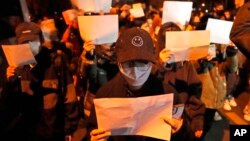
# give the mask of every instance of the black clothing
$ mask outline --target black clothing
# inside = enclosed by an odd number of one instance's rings
[[[135,97],[150,96],[163,94],[172,93],[176,93],[174,88],[170,85],[166,86],[165,85],[166,91],[164,91],[161,80],[160,80],[152,75],[150,75],[148,79],[145,83],[140,90],[132,91],[128,88],[127,84],[121,73],[118,73],[114,78],[99,89],[96,95],[96,98],[118,98]],[[172,135],[171,140],[174,141],[186,140],[187,141],[192,138],[193,133],[192,135],[191,131],[187,127],[189,123],[187,121],[185,117],[185,115],[182,116],[184,116],[184,120],[183,125],[178,133]],[[153,138],[138,136],[111,136],[110,138],[109,136],[109,141],[159,141],[161,140]],[[96,115],[95,116],[94,106],[92,106],[92,109],[88,123],[89,129],[90,130],[96,128],[97,128]],[[175,99],[175,94],[174,97]]]

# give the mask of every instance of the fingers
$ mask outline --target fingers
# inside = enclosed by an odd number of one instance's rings
[[[167,55],[172,55],[174,53],[170,50],[165,48],[161,50],[161,53]]]
[[[173,54],[170,50],[166,49],[164,49],[160,52],[159,56],[162,61],[162,62],[167,63],[171,58]]]
[[[175,133],[179,131],[183,123],[183,119],[182,118],[180,119],[172,119],[168,117],[163,117],[161,118],[165,121],[164,122],[170,125],[172,129],[172,131],[171,129],[172,133]]]
[[[96,136],[100,134],[104,134],[106,132],[104,130],[100,129],[95,129],[91,131],[90,134],[92,136]]]
[[[173,120],[171,118],[167,117],[163,117],[164,122],[170,125],[172,127],[170,128],[176,129],[177,127],[177,126]]]
[[[89,52],[93,50],[95,47],[94,42],[92,41],[86,41],[84,44],[83,48],[87,51],[89,51]]]
[[[102,130],[103,129],[95,129],[93,130],[92,130],[90,134],[91,136],[91,141],[106,141],[107,139],[111,134],[111,132]]]
[[[14,66],[9,66],[7,69],[6,74],[7,78],[9,78],[15,75],[15,71],[16,67]]]

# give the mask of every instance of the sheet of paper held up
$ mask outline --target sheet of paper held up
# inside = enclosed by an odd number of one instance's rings
[[[173,57],[169,63],[174,62],[182,61],[187,60],[195,60],[199,59],[208,55],[210,40],[210,35],[209,31],[204,30],[200,31],[202,30],[198,31],[172,31],[166,32],[166,38],[165,47],[173,52]]]
[[[88,40],[93,40],[95,44],[113,43],[114,42],[117,40],[118,36],[118,15],[97,15],[93,16],[79,16],[78,19],[80,34],[83,40],[87,41]]]
[[[94,99],[95,108],[97,117],[98,127],[99,128],[109,131],[111,131],[112,135],[139,135],[151,137],[160,139],[165,140],[170,140],[171,134],[171,127],[163,121],[162,116],[169,116],[169,118],[172,118],[173,94],[163,94],[165,95],[149,96],[145,97],[129,98],[106,98]]]
[[[228,44],[232,41],[229,38],[230,33],[233,23],[232,21],[228,21],[216,19],[209,18],[207,23],[206,30],[209,30],[210,32],[210,38],[212,43],[224,44]]]
[[[36,63],[36,61],[33,55],[29,44],[22,44],[18,45],[2,45],[3,50],[9,65],[11,66],[15,66],[17,67],[30,64]]]
[[[144,11],[143,10],[142,4],[141,3],[137,3],[132,5],[132,9],[129,10],[131,15],[135,18],[138,18],[146,16],[145,15]]]
[[[103,12],[108,13],[110,12],[111,4],[112,4],[112,0],[76,0],[76,4],[79,10],[80,9],[81,9],[87,12],[94,12],[98,13],[102,10]]]
[[[162,24],[166,23],[167,22],[172,22],[180,24],[184,26],[185,25],[189,22],[191,15],[193,2],[175,1],[164,1],[163,5],[163,9]]]

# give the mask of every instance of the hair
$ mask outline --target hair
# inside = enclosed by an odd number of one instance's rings
[[[202,17],[201,16],[200,23],[197,25],[196,30],[205,30],[206,28],[207,23],[209,18],[215,18],[213,15],[207,14],[205,15]]]
[[[165,37],[166,39],[165,34],[166,36],[165,32],[168,31],[181,31],[181,29],[176,23],[172,22],[167,22],[162,25],[161,26],[157,35],[157,39],[156,52],[156,57],[159,58],[159,54],[161,50],[165,48],[165,41],[166,41]]]
[[[224,7],[224,4],[223,0],[215,0],[213,4],[213,7],[220,6],[218,5],[223,5]]]

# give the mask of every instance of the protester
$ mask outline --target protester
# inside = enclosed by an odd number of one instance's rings
[[[157,41],[157,39],[156,34],[157,36],[159,29],[161,25],[162,20],[160,14],[160,12],[158,11],[150,11],[152,12],[146,14],[148,14],[147,19],[147,21],[143,24],[142,24],[141,28],[149,32],[154,42],[155,45]]]
[[[19,110],[18,104],[17,104],[19,100],[14,98],[13,97],[12,95],[5,92],[6,90],[6,68],[8,67],[8,63],[6,58],[2,46],[0,49],[0,100],[0,136],[9,138],[11,140],[21,140],[25,138],[24,130],[19,130],[25,127],[21,124],[13,124],[13,123],[16,119],[18,117],[19,113],[18,108]],[[0,45],[8,45],[15,44],[15,33],[10,25],[6,22],[2,20],[0,20],[0,32],[4,34],[0,34]]]
[[[71,20],[70,22],[67,26],[67,27],[64,32],[61,38],[61,42],[65,43],[67,48],[70,48],[72,50],[72,54],[74,57],[78,57],[80,56],[82,51],[83,41],[81,38],[79,30],[79,28],[77,20],[77,14],[74,20],[73,18],[72,22]],[[80,14],[79,16],[81,16]]]
[[[77,41],[75,34],[71,34],[71,30],[70,31],[66,31],[65,36],[62,38],[66,40],[63,40],[59,41],[58,33],[58,29],[55,24],[54,19],[46,19],[42,21],[40,27],[41,25],[42,32],[44,39],[43,46],[49,48],[56,50],[57,55],[63,56],[63,60],[66,65],[69,72],[69,74],[73,81],[74,87],[76,91],[77,97],[77,105],[79,109],[79,120],[78,125],[76,130],[73,134],[72,136],[72,140],[79,140],[85,136],[86,134],[86,125],[85,127],[86,122],[84,118],[83,111],[83,106],[81,102],[79,97],[82,95],[82,91],[80,91],[79,85],[77,77],[79,76],[78,73],[78,66],[80,61],[79,61],[81,51],[80,46],[80,35]],[[74,31],[78,29],[78,25],[75,19],[69,26],[70,29],[73,28],[72,31]],[[74,36],[72,37],[67,37],[67,34],[70,34],[70,36]],[[68,45],[72,43],[72,48]],[[77,34],[81,34],[79,32],[79,30]]]
[[[18,44],[29,43],[31,47],[32,52],[35,57],[37,63],[26,65],[19,67],[13,66],[9,66],[6,73],[8,81],[7,88],[7,93],[11,94],[18,98],[19,98],[20,114],[17,119],[24,122],[25,126],[22,130],[25,130],[26,136],[26,140],[35,141],[61,141],[70,138],[76,127],[78,120],[78,111],[76,103],[76,95],[74,86],[68,70],[65,58],[62,53],[58,54],[57,49],[41,46],[43,39],[41,29],[36,23],[29,22],[25,22],[18,25],[16,29],[16,36]]]
[[[210,48],[215,48],[214,55],[208,54],[208,56],[200,59],[194,62],[197,71],[200,78],[202,82],[202,92],[201,99],[205,104],[206,108],[204,118],[205,118],[205,122],[203,133],[204,131],[203,137],[204,138],[211,128],[214,121],[218,121],[223,119],[217,110],[224,107],[228,107],[226,108],[230,111],[232,106],[237,106],[236,101],[235,103],[234,96],[235,84],[237,84],[237,76],[238,62],[236,52],[237,54],[237,49],[235,49],[233,45],[227,48],[228,45],[210,43]],[[201,21],[195,30],[205,30],[207,24],[208,18],[216,18],[211,15],[206,15],[201,18]],[[227,49],[229,53],[231,50],[233,54],[227,55]]]
[[[175,93],[174,98],[175,100],[177,95],[174,88],[170,85],[166,85],[163,87],[161,80],[155,76],[151,74],[152,65],[157,62],[155,58],[153,42],[148,32],[142,29],[138,28],[132,28],[123,32],[117,40],[116,45],[115,52],[117,56],[117,61],[119,68],[119,73],[110,81],[98,90],[95,98],[116,98],[137,97],[158,95],[166,93]],[[104,131],[101,129],[97,129],[96,116],[94,111],[94,107],[92,107],[92,111],[90,117],[88,126],[90,131],[90,138],[92,141],[103,140],[115,140],[119,141],[124,140],[159,140],[148,137],[130,135],[132,136],[112,136],[110,131]],[[191,130],[188,126],[188,122],[184,115],[179,119],[174,119],[164,118],[165,122],[172,127],[172,133],[171,140],[174,141],[187,140],[191,140],[192,136]]]
[[[237,13],[241,6],[245,4],[248,0],[234,0],[234,7],[235,5],[234,9],[232,13],[234,17],[234,20]]]
[[[96,93],[100,87],[110,80],[117,74],[118,70],[118,69],[115,58],[114,49],[114,44],[112,43],[103,44],[99,45],[95,45],[93,41],[85,41],[83,48],[84,48],[83,52],[81,56],[81,63],[79,67],[79,75],[81,76],[81,80],[77,81],[81,81],[85,80],[81,87],[83,87],[85,92],[84,103],[84,112],[87,117],[90,115],[91,104],[93,103],[93,97],[94,99]]]
[[[238,49],[235,45],[231,44],[233,45],[229,45],[226,47],[225,54],[224,71],[226,79],[226,95],[223,107],[224,109],[225,110],[230,111],[232,108],[237,106],[237,104],[235,100],[236,92],[239,81],[239,75],[238,77],[239,67],[238,50]]]
[[[237,13],[236,18],[233,24],[230,34],[230,38],[232,41],[238,48],[247,59],[247,67],[246,69],[248,70],[247,77],[247,82],[246,86],[243,87],[244,91],[248,86],[249,88],[249,63],[250,47],[249,40],[250,42],[249,29],[249,21],[246,19],[249,19],[250,16],[249,11],[250,1],[249,1],[242,6],[241,6]],[[246,121],[250,121],[250,97],[249,100],[246,104],[243,110],[244,118]]]
[[[189,118],[190,122],[190,127],[194,133],[197,138],[201,137],[203,130],[203,115],[205,111],[205,107],[204,103],[200,100],[202,88],[202,84],[194,67],[189,61],[183,61],[177,62],[175,61],[171,62],[173,59],[173,54],[170,50],[165,47],[166,37],[165,33],[173,31],[181,31],[180,27],[176,24],[172,22],[165,22],[161,27],[158,33],[157,43],[158,43],[156,48],[157,52],[156,55],[158,59],[159,63],[158,62],[157,68],[155,72],[159,77],[162,77],[164,86],[170,84],[174,86],[178,93],[178,101],[177,103],[181,104],[185,104],[186,113]]]

